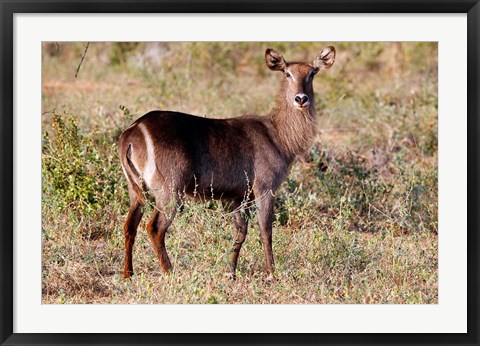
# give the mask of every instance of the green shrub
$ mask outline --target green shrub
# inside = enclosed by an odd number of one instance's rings
[[[94,215],[93,221],[105,213],[105,209],[114,208],[116,204],[122,205],[127,199],[126,190],[124,185],[116,152],[116,146],[109,131],[103,133],[93,132],[86,136],[79,133],[76,118],[72,115],[54,113],[52,117],[52,132],[44,132],[42,160],[42,178],[43,200],[44,207],[49,207],[60,212],[68,208],[70,217],[79,220],[91,220]]]

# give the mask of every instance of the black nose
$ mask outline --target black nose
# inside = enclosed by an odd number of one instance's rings
[[[295,97],[295,101],[300,105],[302,105],[308,102],[308,96],[306,95],[298,95]]]

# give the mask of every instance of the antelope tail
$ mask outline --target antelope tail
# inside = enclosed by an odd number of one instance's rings
[[[132,144],[129,144],[127,149],[125,153],[121,157],[122,168],[131,188],[132,188],[136,196],[141,203],[144,203],[144,193],[143,193],[146,189],[140,173],[131,158],[132,156]]]

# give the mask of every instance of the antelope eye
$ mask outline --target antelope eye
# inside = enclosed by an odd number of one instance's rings
[[[285,75],[287,78],[291,78],[291,74],[287,72],[286,71]]]

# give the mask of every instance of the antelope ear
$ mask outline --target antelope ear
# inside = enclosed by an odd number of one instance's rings
[[[266,63],[270,70],[275,71],[284,71],[286,67],[287,64],[285,60],[282,55],[278,52],[270,48],[266,50],[265,55],[265,59]]]
[[[320,52],[313,62],[313,66],[319,69],[329,69],[333,64],[335,60],[336,52],[334,47],[332,46],[328,46]]]

